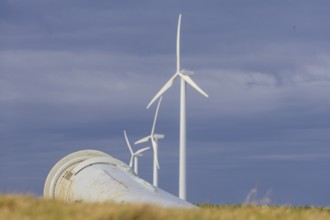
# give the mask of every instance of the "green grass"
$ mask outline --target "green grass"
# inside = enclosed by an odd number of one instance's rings
[[[221,220],[274,220],[282,219],[295,220],[330,220],[330,208],[296,207],[287,207],[257,206],[227,206],[201,205],[200,209],[187,210],[173,209],[165,209],[147,205],[118,204],[110,203],[103,203],[97,204],[93,203],[68,203],[60,201],[48,200],[31,196],[26,196],[4,195],[0,197],[0,219],[3,220],[56,220],[79,220],[83,219],[100,220],[128,220],[132,219],[139,220],[157,219],[166,220],[184,219],[195,220],[205,219],[210,220],[214,219]]]

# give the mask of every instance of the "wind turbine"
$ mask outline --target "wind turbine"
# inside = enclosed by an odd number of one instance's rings
[[[124,129],[124,134],[127,145],[131,154],[130,162],[129,163],[129,167],[131,167],[132,169],[133,163],[134,160],[134,171],[137,175],[138,173],[138,158],[139,156],[143,156],[143,154],[142,153],[150,149],[150,147],[146,147],[139,150],[134,153],[131,146],[129,141],[125,130]]]
[[[189,76],[190,74],[183,70],[180,70],[180,34],[181,18],[181,14],[179,15],[178,24],[177,34],[176,51],[177,64],[176,73],[166,83],[153,98],[150,102],[147,107],[148,108],[167,90],[172,86],[175,79],[180,78],[181,79],[180,98],[180,151],[179,174],[179,198],[186,200],[186,85],[188,84],[200,93],[206,97],[208,96]]]
[[[155,133],[155,127],[159,109],[162,98],[161,96],[160,98],[157,107],[156,112],[154,118],[153,124],[150,135],[143,138],[135,142],[135,144],[141,144],[139,143],[149,142],[147,141],[151,140],[154,156],[153,154],[153,184],[154,186],[158,186],[158,170],[160,167],[159,168],[158,153],[158,141],[159,139],[163,139],[166,136],[164,135]]]

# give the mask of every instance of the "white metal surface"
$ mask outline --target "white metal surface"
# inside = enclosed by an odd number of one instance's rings
[[[44,196],[48,198],[59,199],[74,202],[78,201],[91,202],[100,202],[111,201],[121,203],[144,203],[156,205],[164,207],[194,208],[195,206],[159,188],[153,186],[144,180],[136,176],[132,171],[129,166],[105,153],[99,151],[89,150],[74,152],[61,160],[53,167],[48,176],[45,183]]]
[[[75,167],[76,165],[81,163],[89,158],[97,157],[108,156],[108,154],[98,151],[92,150],[86,150],[84,151],[79,151],[72,154],[70,154],[63,158],[52,168],[47,177],[44,187],[44,196],[50,198],[55,198],[56,190],[59,180],[62,178],[66,171],[71,169]]]
[[[186,109],[185,105],[186,101],[186,84],[188,84],[200,93],[206,97],[208,96],[189,76],[189,74],[184,74],[188,71],[184,70],[180,70],[180,39],[181,19],[181,15],[180,13],[178,21],[177,38],[176,47],[177,67],[176,72],[165,84],[152,99],[149,103],[147,107],[148,108],[160,97],[172,86],[175,79],[179,76],[181,80],[180,85],[181,85],[180,92],[180,152],[179,173],[179,198],[186,200]]]
[[[185,81],[181,78],[180,97],[180,138],[179,159],[179,198],[186,200],[186,98],[185,100],[186,94],[186,85]]]

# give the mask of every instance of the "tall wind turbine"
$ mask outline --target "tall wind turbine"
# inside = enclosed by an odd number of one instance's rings
[[[129,141],[125,130],[124,129],[124,134],[127,145],[131,154],[130,162],[129,163],[129,167],[131,167],[132,169],[133,163],[134,160],[134,171],[137,175],[138,173],[138,158],[139,156],[143,156],[143,154],[142,153],[150,149],[150,147],[146,147],[139,150],[134,153],[131,146]]]
[[[162,98],[161,96],[160,98],[157,107],[156,112],[154,118],[152,129],[150,135],[143,138],[135,142],[135,144],[139,144],[142,143],[147,142],[150,140],[151,140],[153,151],[153,184],[154,186],[158,186],[158,170],[160,167],[159,168],[158,153],[158,141],[159,139],[163,139],[165,137],[163,134],[159,134],[155,133],[155,129],[156,123],[157,118],[160,105]]]
[[[179,198],[186,200],[186,85],[188,84],[200,93],[206,97],[208,96],[189,76],[189,74],[182,70],[180,70],[180,35],[181,17],[181,13],[179,16],[178,23],[176,48],[177,66],[176,72],[170,79],[159,91],[153,98],[150,102],[147,107],[148,108],[161,96],[162,96],[164,92],[172,86],[175,79],[179,77],[181,79],[180,98],[180,151],[179,174]]]

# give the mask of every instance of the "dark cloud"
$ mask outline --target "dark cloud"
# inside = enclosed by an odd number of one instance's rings
[[[1,0],[0,3],[0,22],[2,22],[7,19],[10,14],[11,9],[10,5],[7,0]]]
[[[178,13],[183,13],[181,41],[182,66],[195,72],[192,77],[211,97],[207,99],[188,87],[188,127],[189,199],[194,202],[241,203],[251,189],[257,185],[262,193],[273,188],[273,203],[280,204],[289,203],[295,205],[329,205],[328,179],[324,173],[329,164],[328,138],[330,110],[327,96],[330,87],[329,44],[328,3],[324,1],[311,2],[307,1],[278,1],[274,2],[256,1],[160,1],[125,2],[115,1],[0,1],[0,146],[2,150],[0,172],[0,192],[22,192],[31,191],[41,195],[44,180],[52,165],[60,158],[73,151],[88,148],[103,150],[124,161],[129,160],[122,133],[125,128],[131,140],[135,140],[150,132],[155,106],[148,110],[144,109],[151,98],[175,71],[175,45]],[[159,116],[158,129],[166,135],[166,139],[160,143],[161,177],[161,186],[172,193],[177,193],[179,93],[179,84],[177,81],[164,97]],[[147,153],[141,164],[144,178],[151,180],[150,163],[152,155]],[[215,181],[204,181],[211,178]]]

